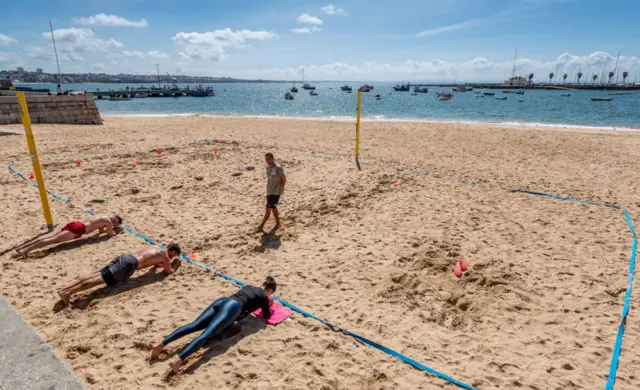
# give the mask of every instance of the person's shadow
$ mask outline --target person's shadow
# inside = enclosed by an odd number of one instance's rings
[[[106,241],[111,238],[105,234],[101,234],[78,239],[77,239],[59,244],[54,247],[42,250],[35,252],[29,254],[29,257],[35,259],[40,259],[45,257],[53,253],[63,252],[75,249],[81,246],[89,244],[95,244],[100,243]]]
[[[280,248],[281,242],[280,236],[274,235],[270,235],[265,232],[260,239],[260,245],[256,247],[256,251],[260,252],[264,252],[268,249],[272,249],[276,250]]]
[[[131,279],[125,283],[119,284],[115,286],[106,286],[99,288],[84,296],[80,297],[72,302],[69,305],[75,309],[84,310],[88,308],[93,301],[102,299],[113,296],[141,287],[163,281],[167,276],[163,271],[158,272],[156,268],[152,267],[145,273],[137,277]],[[55,305],[53,311],[56,313],[64,309],[64,304],[59,300]]]
[[[183,372],[186,374],[193,374],[198,368],[212,359],[225,353],[233,346],[243,339],[259,332],[265,329],[267,325],[264,321],[254,316],[249,316],[235,323],[210,341],[205,344],[206,350],[198,360],[193,363],[186,366]],[[164,357],[161,361],[169,360],[170,357],[179,353],[189,344],[176,350]]]

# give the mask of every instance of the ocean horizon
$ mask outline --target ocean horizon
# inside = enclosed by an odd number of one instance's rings
[[[610,95],[613,91],[557,90],[525,90],[524,95],[503,94],[501,90],[478,90],[454,94],[452,101],[440,101],[435,98],[436,92],[452,92],[450,88],[432,87],[427,94],[420,93],[415,96],[410,92],[397,92],[392,89],[395,83],[377,82],[370,93],[363,93],[362,106],[362,119],[370,121],[393,121],[489,124],[530,127],[585,128],[619,130],[640,130],[640,94]],[[216,95],[211,97],[145,98],[122,101],[96,100],[102,116],[160,116],[203,115],[241,117],[294,118],[336,120],[354,120],[356,116],[357,92],[349,94],[340,90],[341,82],[314,82],[318,96],[311,96],[297,84],[300,90],[292,101],[284,100],[284,94],[292,85],[280,83],[222,83],[204,84],[214,88]],[[65,84],[65,90],[93,92],[97,89],[105,91],[139,87],[141,84],[90,84]],[[612,102],[593,102],[590,97],[613,97]],[[56,88],[51,84],[21,84],[38,88]],[[179,87],[196,87],[196,84],[178,84]],[[496,96],[485,96],[482,92],[493,92]],[[350,84],[354,91],[361,85]],[[377,94],[382,95],[379,101],[373,97]],[[497,100],[496,97],[506,97],[508,100]],[[560,96],[568,93],[572,96]]]

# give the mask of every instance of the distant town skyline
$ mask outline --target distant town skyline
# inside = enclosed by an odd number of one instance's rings
[[[40,68],[49,73],[57,72],[49,28],[52,20],[62,73],[91,73],[156,75],[156,64],[160,64],[162,73],[245,79],[300,80],[302,67],[309,80],[432,81],[501,81],[512,76],[514,53],[517,48],[516,74],[523,76],[534,73],[539,82],[552,72],[556,76],[579,73],[602,76],[615,69],[617,80],[625,70],[633,82],[639,68],[640,28],[634,17],[640,12],[640,2],[627,0],[553,0],[398,0],[394,1],[346,0],[338,2],[285,0],[267,2],[256,0],[233,1],[115,0],[99,3],[71,0],[58,4],[28,0],[3,5],[3,22],[0,28],[0,69]]]

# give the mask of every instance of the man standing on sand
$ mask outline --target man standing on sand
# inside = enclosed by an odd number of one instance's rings
[[[73,240],[79,238],[83,235],[88,234],[94,231],[98,230],[99,234],[106,232],[109,238],[122,231],[120,226],[122,222],[122,218],[117,215],[112,216],[96,215],[84,222],[78,221],[72,221],[68,223],[60,229],[24,244],[16,248],[16,252],[26,259],[32,250],[55,244]]]
[[[70,300],[72,295],[89,289],[102,284],[109,286],[113,286],[125,282],[138,270],[154,266],[157,268],[163,268],[164,274],[169,275],[175,272],[181,263],[179,256],[181,252],[181,247],[177,244],[170,244],[164,249],[154,246],[138,251],[133,254],[125,254],[118,256],[106,266],[96,273],[79,278],[76,282],[57,291],[65,306],[69,305]]]
[[[263,232],[264,227],[272,212],[276,221],[276,226],[267,234],[272,235],[280,228],[280,219],[279,212],[277,208],[281,195],[283,194],[286,182],[286,177],[283,168],[275,162],[274,154],[266,152],[265,159],[267,166],[266,170],[268,179],[267,184],[267,200],[266,211],[262,222],[255,232]]]

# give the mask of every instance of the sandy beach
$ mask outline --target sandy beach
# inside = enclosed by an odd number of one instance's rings
[[[121,214],[125,225],[162,243],[178,242],[186,253],[196,253],[200,262],[250,284],[259,284],[269,274],[278,281],[278,297],[479,389],[604,389],[625,295],[632,237],[621,210],[512,192],[523,189],[625,206],[640,229],[640,176],[637,171],[640,154],[640,133],[590,130],[541,129],[438,123],[367,122],[362,126],[361,171],[353,163],[355,123],[345,121],[204,117],[106,117],[103,126],[37,125],[34,129],[48,189],[78,205],[74,209],[57,200],[51,203],[56,224],[87,217],[86,210]],[[122,286],[77,295],[69,308],[55,312],[56,290],[77,277],[97,270],[117,256],[146,246],[142,240],[126,233],[110,239],[89,237],[33,253],[27,261],[5,251],[44,231],[44,221],[36,189],[6,171],[0,178],[0,199],[5,217],[0,234],[0,292],[92,389],[455,389],[452,385],[298,314],[278,326],[268,326],[252,316],[241,321],[241,331],[209,345],[187,360],[184,374],[168,376],[168,361],[148,362],[149,346],[200,314],[214,299],[234,293],[238,286],[186,263],[171,277],[143,271]],[[266,179],[263,155],[272,151],[287,173],[288,184],[279,207],[284,225],[275,240],[252,234],[263,216]],[[617,390],[640,389],[640,320],[637,289],[632,299],[616,383]],[[21,163],[15,167],[27,176],[32,169],[24,135],[0,136],[0,164]],[[460,280],[451,274],[460,255],[468,259],[471,267]],[[168,347],[169,352],[180,351],[192,338],[187,337]],[[505,190],[464,183],[460,180],[495,184]],[[224,139],[228,144],[192,143],[204,139]],[[0,130],[22,129],[18,126],[3,126]]]

